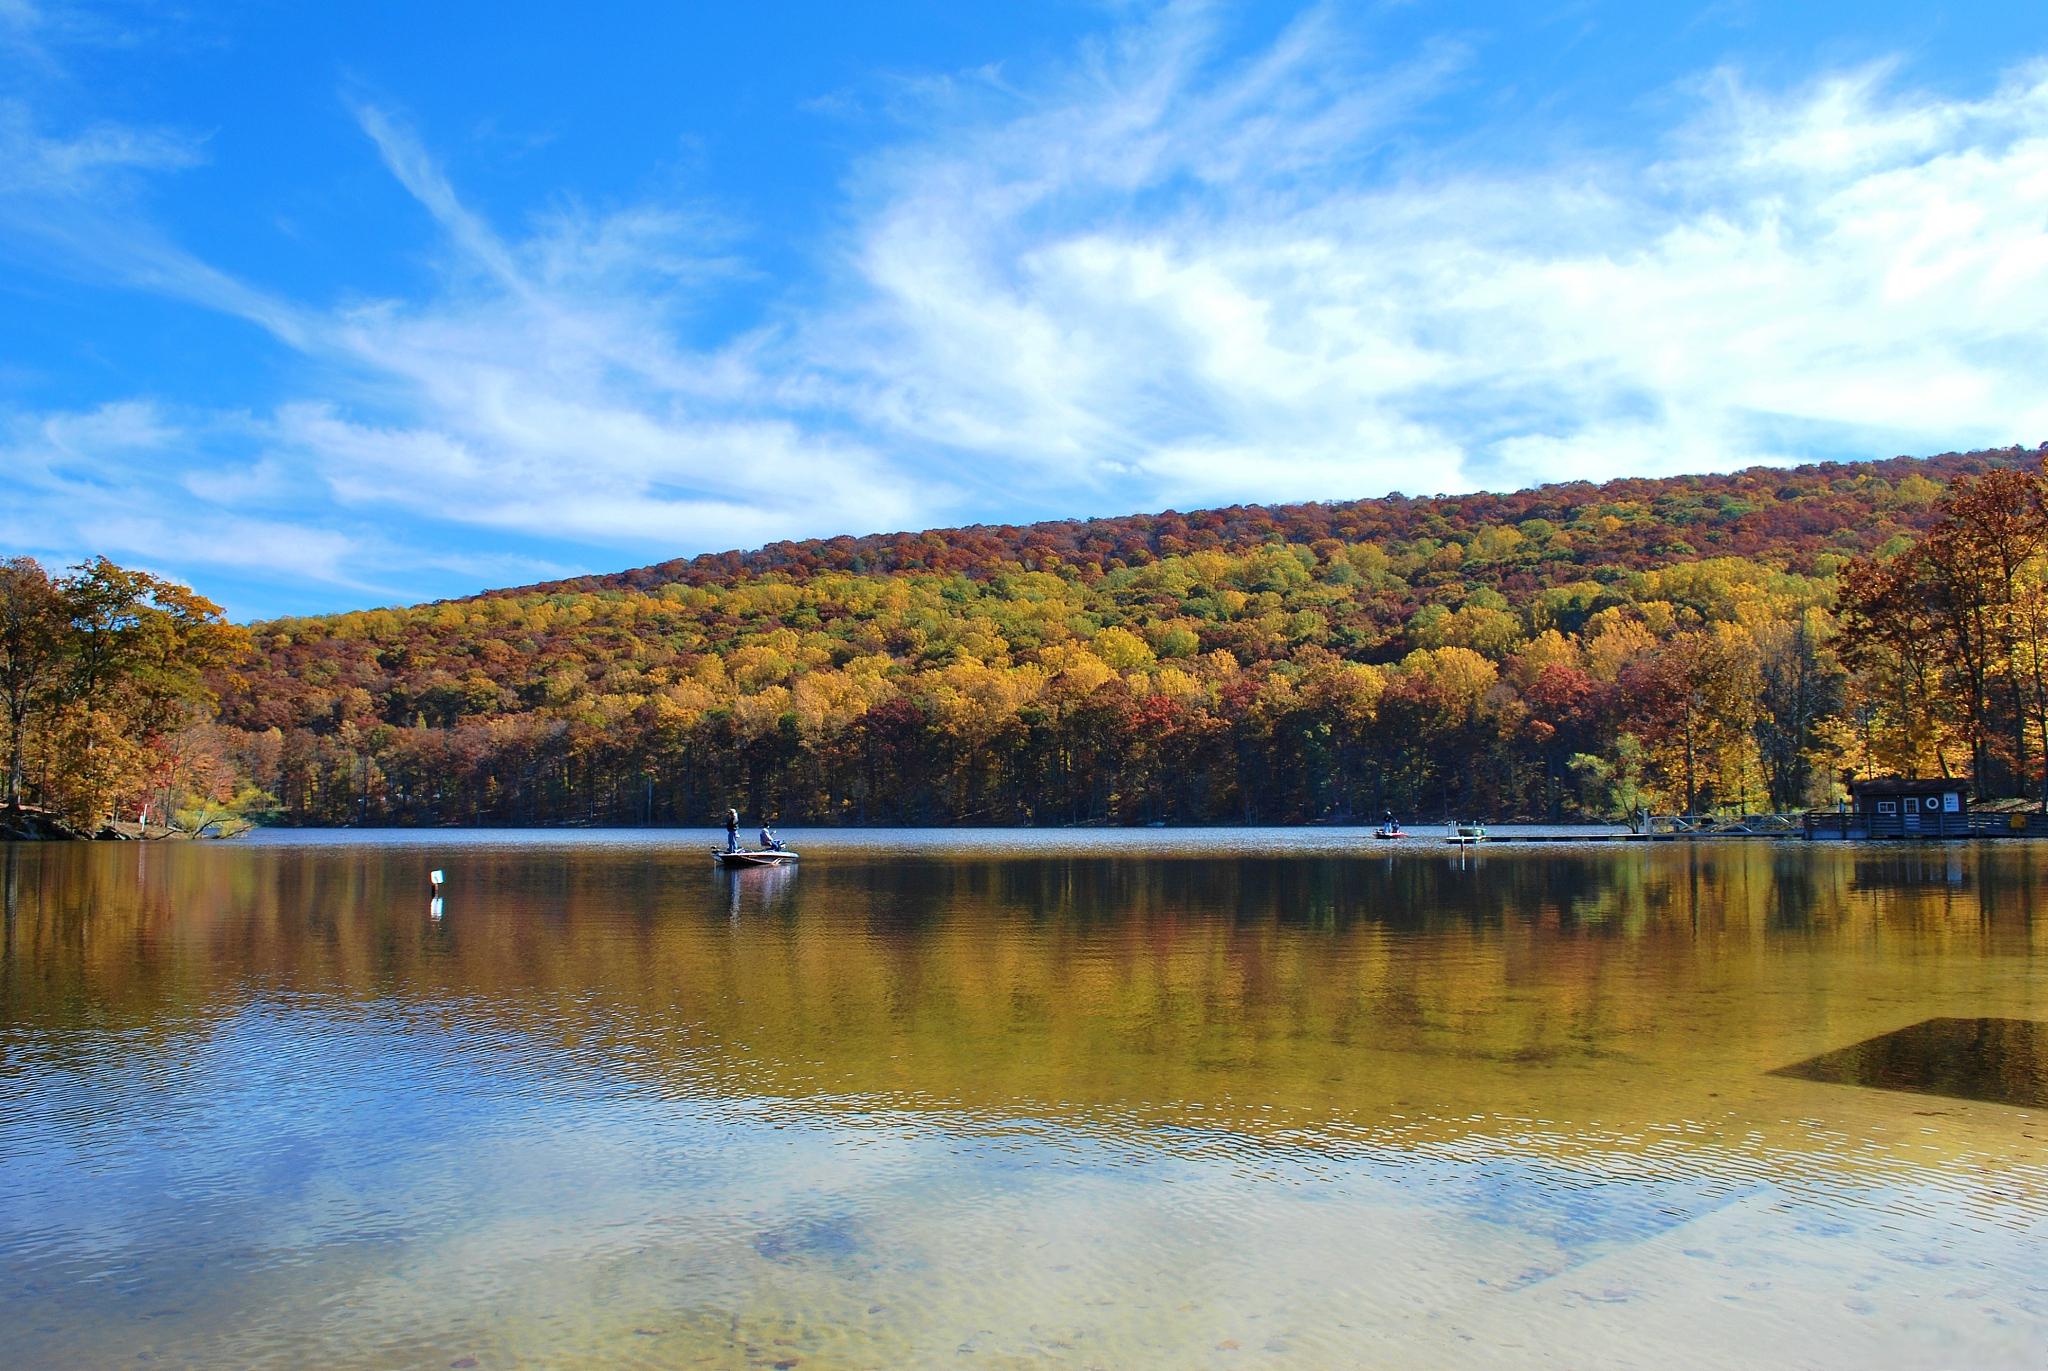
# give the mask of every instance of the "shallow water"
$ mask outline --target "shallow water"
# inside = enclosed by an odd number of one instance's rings
[[[2048,1361],[2048,1134],[2039,1107],[1935,1092],[1984,1076],[2009,1100],[2039,1099],[2048,1013],[2048,858],[2029,846],[1869,847],[1750,842],[1456,852],[1335,830],[796,834],[800,871],[716,871],[707,834],[293,833],[240,844],[0,847],[7,910],[0,950],[0,1366],[1217,1366],[2040,1366]],[[443,917],[430,917],[424,874],[448,871]],[[1850,1083],[1864,1059],[1883,1062],[1885,1089]],[[1994,1031],[1915,1027],[1980,1019],[2021,1021]]]

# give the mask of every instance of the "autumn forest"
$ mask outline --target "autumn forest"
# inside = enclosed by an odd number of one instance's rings
[[[102,817],[156,794],[163,809],[222,806],[296,824],[707,824],[728,805],[785,822],[1026,824],[1372,821],[1388,808],[1407,818],[1617,818],[1642,812],[1783,811],[1835,803],[1848,776],[1959,774],[1985,796],[2040,796],[2048,750],[2048,517],[2039,450],[2013,450],[1543,488],[1507,495],[1383,499],[787,543],[443,603],[233,626],[151,581],[179,628],[135,629],[140,675],[129,714],[79,695],[78,651],[36,686],[20,670],[19,612],[0,628],[16,795]],[[90,568],[43,582],[61,600]],[[89,756],[106,774],[67,782]],[[8,595],[36,578],[17,560]]]

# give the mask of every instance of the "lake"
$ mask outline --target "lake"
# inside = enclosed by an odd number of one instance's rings
[[[802,869],[721,872],[705,856],[714,833],[271,833],[232,843],[5,846],[0,967],[0,1367],[51,1367],[1491,1367],[2027,1367],[2048,1363],[2048,884],[2048,854],[2030,846],[1723,843],[1448,850],[1329,830],[790,834]],[[442,916],[429,913],[429,868],[448,872]]]

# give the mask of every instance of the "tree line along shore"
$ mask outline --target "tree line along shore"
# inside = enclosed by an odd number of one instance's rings
[[[22,838],[218,833],[244,826],[269,805],[237,752],[239,737],[215,723],[223,674],[248,662],[252,653],[247,629],[225,622],[219,606],[179,584],[97,558],[55,576],[31,558],[11,557],[0,563],[0,703],[5,725],[5,797],[0,809],[0,836]]]
[[[12,813],[43,812],[82,832],[146,817],[174,832],[223,832],[244,824],[706,824],[729,804],[787,823],[1284,823],[1403,816],[1601,820],[1635,812],[1785,811],[1834,803],[1851,776],[1967,776],[1978,795],[2041,797],[2048,749],[2048,495],[2038,450],[2011,450],[1548,488],[1507,495],[1387,499],[791,543],[455,601],[235,626],[192,590],[99,560],[58,575],[20,557],[6,563],[0,645]]]

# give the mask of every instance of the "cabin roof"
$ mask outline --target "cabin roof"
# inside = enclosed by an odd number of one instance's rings
[[[1933,778],[1929,779],[1891,777],[1854,781],[1849,788],[1853,796],[1895,796],[1939,794],[1967,791],[1967,782],[1956,779]]]

